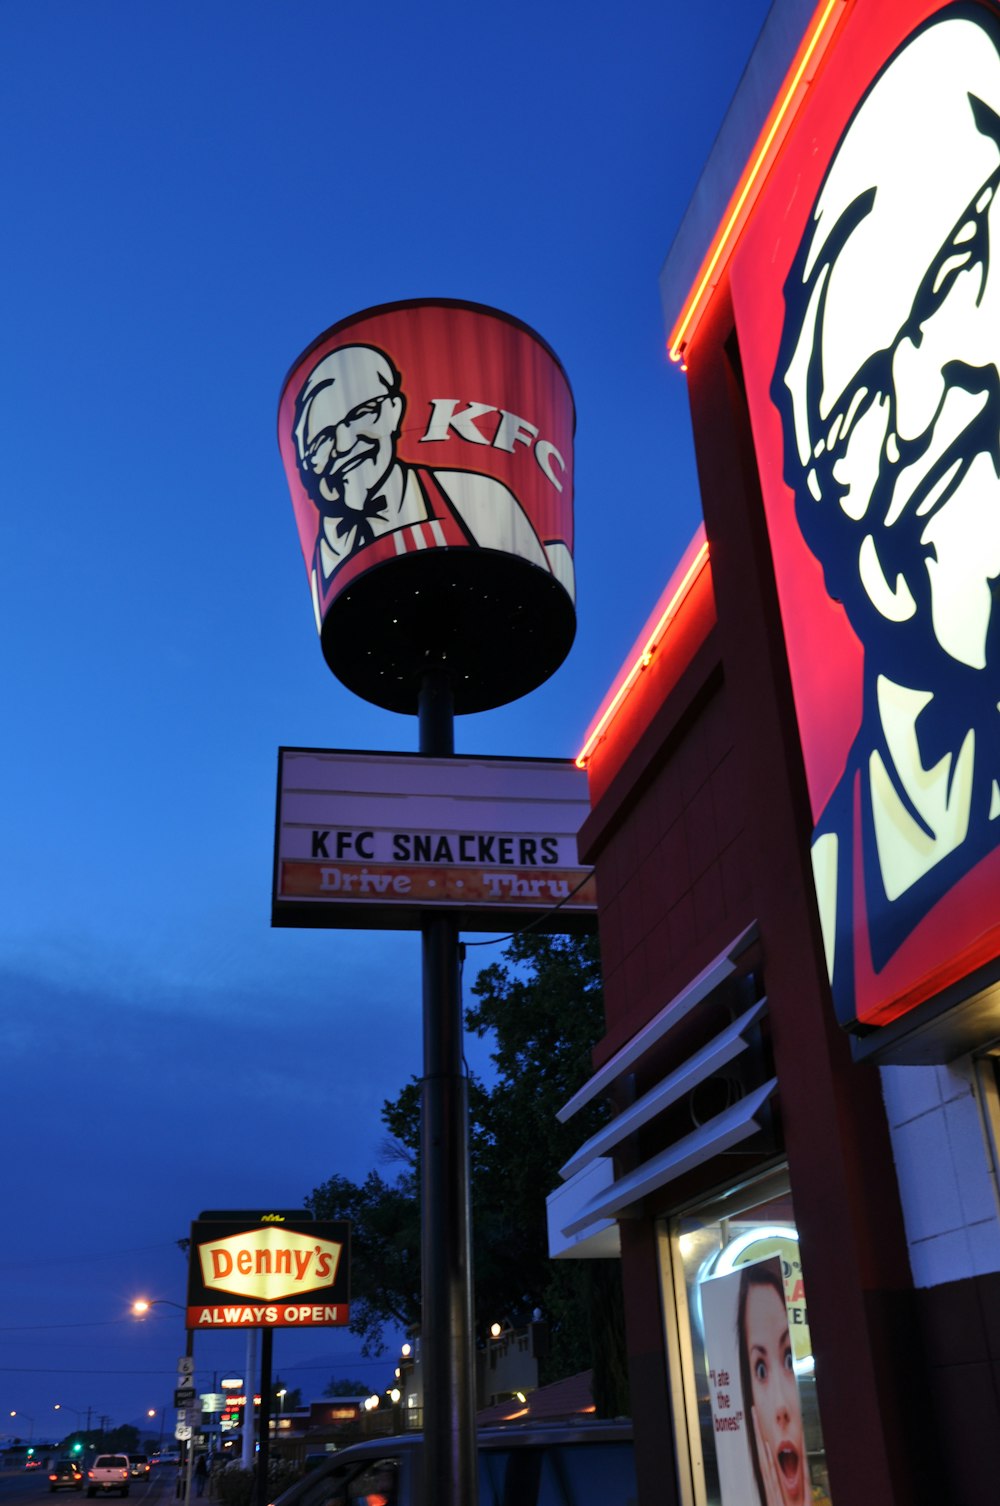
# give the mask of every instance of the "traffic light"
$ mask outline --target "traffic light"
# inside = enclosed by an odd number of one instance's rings
[[[74,1454],[79,1454],[83,1449],[83,1443],[77,1440],[72,1446],[71,1452]]]

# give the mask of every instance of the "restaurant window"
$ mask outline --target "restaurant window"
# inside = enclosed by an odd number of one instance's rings
[[[659,1244],[671,1374],[682,1500],[689,1506],[828,1506],[831,1501],[815,1386],[814,1364],[808,1326],[805,1282],[787,1173],[774,1171],[735,1192],[690,1207],[661,1222]]]

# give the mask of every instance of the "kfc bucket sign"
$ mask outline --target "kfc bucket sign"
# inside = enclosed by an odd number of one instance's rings
[[[334,673],[358,695],[395,711],[416,712],[422,673],[438,666],[449,672],[456,712],[479,711],[515,699],[541,684],[562,662],[576,633],[573,545],[573,399],[564,371],[549,347],[525,325],[490,308],[442,300],[389,305],[350,317],[323,334],[295,364],[285,384],[279,408],[278,435],[324,656]]]
[[[343,1326],[349,1320],[348,1248],[350,1227],[345,1223],[316,1222],[242,1227],[238,1224],[197,1221],[192,1225],[187,1314],[187,1328]]]

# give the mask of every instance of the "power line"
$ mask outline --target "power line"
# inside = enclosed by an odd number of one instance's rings
[[[58,1367],[44,1367],[10,1366],[0,1366],[0,1373],[24,1373],[48,1375],[132,1375],[161,1376],[173,1373],[164,1368],[155,1370],[109,1369],[99,1369],[92,1367],[77,1369]]]
[[[43,1258],[33,1258],[28,1261],[0,1263],[0,1271],[13,1271],[21,1269],[30,1269],[34,1270],[40,1266],[72,1265],[109,1259],[117,1259],[123,1255],[142,1253],[176,1247],[178,1241],[173,1240],[155,1244],[111,1250],[90,1254]]]

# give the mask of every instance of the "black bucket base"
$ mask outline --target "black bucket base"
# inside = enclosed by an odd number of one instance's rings
[[[375,567],[334,598],[324,621],[321,642],[327,664],[342,683],[360,697],[391,711],[416,715],[421,683],[428,669],[444,669],[450,678],[455,714],[479,712],[509,703],[535,689],[553,674],[567,656],[575,635],[575,608],[565,588],[546,570],[505,553],[490,550],[445,548],[400,558]]]

